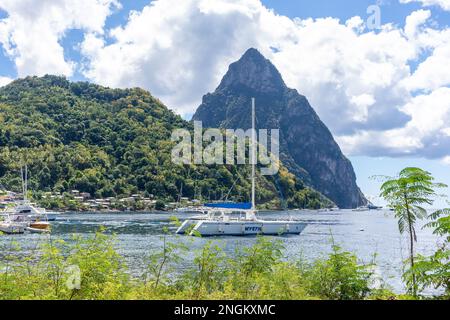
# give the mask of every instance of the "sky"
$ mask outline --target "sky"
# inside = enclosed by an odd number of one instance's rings
[[[442,182],[450,183],[450,0],[260,0],[132,0],[0,0],[0,87],[16,78],[31,75],[58,74],[75,81],[85,80],[112,87],[143,87],[162,100],[167,106],[189,120],[205,93],[214,91],[230,63],[236,60],[250,47],[258,48],[279,70],[288,86],[294,88],[307,97],[314,109],[329,128],[343,151],[353,163],[360,187],[376,204],[381,202],[376,197],[380,183],[368,178],[375,174],[394,175],[405,166],[420,166],[430,171]]]

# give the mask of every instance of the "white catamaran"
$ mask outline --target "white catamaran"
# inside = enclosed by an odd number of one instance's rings
[[[235,236],[258,235],[269,235],[300,234],[307,225],[302,222],[291,220],[263,220],[258,218],[256,213],[255,198],[255,174],[256,152],[255,109],[255,99],[252,97],[252,137],[251,141],[252,151],[252,196],[251,203],[222,203],[204,204],[208,211],[204,216],[192,218],[184,221],[181,226],[177,229],[176,233],[192,235],[198,234],[202,236]]]

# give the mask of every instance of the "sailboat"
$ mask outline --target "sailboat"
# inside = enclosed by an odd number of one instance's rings
[[[50,232],[50,225],[49,221],[54,220],[59,213],[48,213],[44,208],[39,208],[29,201],[27,196],[28,190],[28,169],[26,165],[21,170],[22,187],[23,195],[23,200],[17,201],[12,209],[12,210],[6,212],[9,221],[12,223],[23,226],[27,230],[31,232],[37,233]],[[49,217],[51,214],[51,219]]]
[[[256,156],[255,105],[255,99],[252,98],[252,175],[252,190],[251,203],[216,203],[204,204],[208,210],[205,217],[185,220],[175,233],[180,234],[210,236],[236,236],[259,235],[269,235],[300,234],[306,226],[306,224],[298,221],[290,220],[263,220],[258,218],[255,203],[255,170]]]

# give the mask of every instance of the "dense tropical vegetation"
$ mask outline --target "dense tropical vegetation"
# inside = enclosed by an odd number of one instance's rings
[[[124,197],[139,192],[166,201],[177,201],[182,187],[184,197],[201,199],[220,200],[229,195],[228,200],[245,201],[249,199],[250,182],[248,166],[238,166],[174,165],[171,160],[171,133],[176,128],[192,129],[192,125],[166,108],[163,104],[142,89],[111,89],[84,82],[71,83],[63,77],[45,76],[20,79],[0,89],[0,184],[11,190],[20,190],[19,167],[27,162],[31,173],[30,189],[34,190],[34,198],[51,207],[70,207],[70,197],[45,202],[40,195],[44,192],[56,192],[64,194],[73,189],[89,193],[94,197]],[[303,208],[316,208],[332,205],[329,201],[283,168],[276,177],[258,177],[257,203],[274,208],[284,206]]]
[[[185,261],[189,256],[187,247],[179,242],[169,242],[165,240],[162,248],[158,251],[150,252],[140,273],[132,275],[128,272],[124,259],[114,250],[114,238],[98,232],[94,237],[86,239],[76,238],[69,242],[58,240],[44,241],[41,248],[26,256],[20,255],[20,249],[13,244],[8,248],[1,248],[1,256],[0,293],[1,299],[366,299],[396,297],[386,289],[373,287],[371,266],[358,263],[355,256],[335,246],[331,255],[312,263],[284,261],[281,243],[261,237],[254,246],[241,248],[232,257],[226,255],[219,244],[209,242],[194,255],[193,260]],[[182,262],[189,266],[181,272],[175,272],[176,265]]]

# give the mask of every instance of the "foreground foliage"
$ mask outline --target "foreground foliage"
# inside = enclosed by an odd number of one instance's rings
[[[443,297],[450,300],[450,209],[443,209],[435,212],[427,217],[432,221],[424,226],[434,228],[434,234],[435,234],[443,238],[442,242],[433,255],[427,256],[417,255],[414,267],[407,270],[404,277],[408,283],[413,276],[417,282],[419,291],[422,291],[428,288],[440,289],[444,292]]]
[[[388,203],[389,207],[393,210],[398,221],[399,230],[401,234],[407,232],[409,239],[409,270],[407,270],[404,277],[408,286],[408,290],[413,296],[417,295],[419,289],[418,276],[417,272],[422,268],[426,267],[422,258],[418,257],[422,262],[420,267],[416,267],[416,258],[414,249],[414,245],[417,241],[416,230],[416,222],[427,217],[427,211],[423,205],[432,205],[437,194],[436,189],[448,187],[441,183],[435,183],[432,175],[428,172],[419,168],[409,167],[402,170],[397,177],[388,177],[381,187],[381,195]],[[436,213],[429,218],[435,218],[442,213]]]
[[[124,258],[115,251],[115,238],[100,232],[90,238],[74,237],[70,242],[47,240],[37,248],[26,254],[11,241],[7,248],[1,248],[0,299],[287,299],[338,299],[342,300],[359,299],[382,299],[395,298],[394,294],[383,288],[374,288],[371,265],[360,264],[354,255],[335,246],[330,256],[311,263],[299,262],[288,262],[283,259],[283,248],[280,242],[260,237],[254,246],[240,248],[231,256],[224,253],[220,244],[208,242],[192,256],[187,246],[176,242],[170,242],[164,237],[162,247],[150,253],[140,275],[130,275],[124,262]],[[183,271],[175,268],[180,262],[187,266]]]

